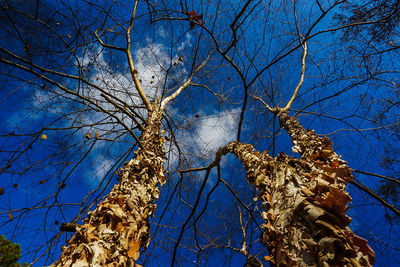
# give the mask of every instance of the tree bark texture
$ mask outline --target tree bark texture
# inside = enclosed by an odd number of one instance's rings
[[[160,187],[166,182],[163,172],[163,167],[165,152],[163,145],[163,139],[161,135],[161,111],[156,108],[148,114],[147,124],[140,138],[142,146],[135,152],[136,156],[124,165],[121,171],[119,182],[111,191],[83,221],[83,225],[77,227],[75,235],[68,241],[68,247],[63,247],[63,251],[58,261],[50,266],[140,266],[135,262],[139,257],[141,248],[146,248],[150,240],[150,227],[148,219],[155,211],[156,206],[153,202],[159,197]]]
[[[287,130],[294,144],[293,151],[300,154],[302,158],[294,158],[283,153],[273,158],[264,153],[255,152],[251,145],[232,142],[225,149],[234,154],[241,160],[247,172],[247,178],[250,183],[256,186],[263,204],[262,218],[264,219],[262,241],[269,250],[271,254],[265,258],[274,266],[372,266],[374,259],[374,253],[365,240],[355,235],[348,226],[351,220],[346,214],[347,204],[351,199],[345,190],[347,183],[353,179],[350,169],[345,161],[340,158],[333,150],[331,141],[326,137],[322,138],[316,135],[313,131],[304,129],[295,118],[291,118],[286,111],[278,113],[281,126]]]

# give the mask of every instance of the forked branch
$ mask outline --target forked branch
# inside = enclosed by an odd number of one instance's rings
[[[178,89],[169,96],[162,100],[160,109],[163,110],[168,103],[172,100],[176,98],[185,88],[191,84],[191,81],[194,75],[201,69],[205,66],[208,60],[208,58],[207,58],[195,69],[186,81],[186,82],[181,85]]]
[[[256,96],[252,96],[254,100],[258,100],[262,102],[268,110],[275,114],[276,114],[281,111],[285,111],[289,110],[289,109],[296,98],[297,95],[304,81],[305,71],[306,60],[308,47],[306,42],[304,42],[303,47],[303,51],[302,64],[300,81],[299,82],[295,89],[291,98],[288,102],[285,107],[281,108],[277,106],[276,107],[272,107],[265,102],[262,98]]]

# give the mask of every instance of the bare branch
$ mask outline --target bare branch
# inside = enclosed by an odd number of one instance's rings
[[[305,70],[306,61],[307,51],[307,42],[304,42],[303,47],[304,51],[303,53],[302,64],[301,75],[300,80],[291,98],[287,104],[284,108],[286,110],[288,110],[294,101],[296,97],[298,92],[302,85],[304,80]]]
[[[138,71],[135,69],[130,48],[131,50],[131,38],[130,34],[133,27],[133,23],[135,18],[138,1],[139,0],[136,0],[134,6],[132,13],[129,27],[126,32],[127,46],[125,50],[131,74],[132,77],[136,88],[140,96],[140,97],[145,105],[147,110],[151,112],[152,108],[151,104],[145,94],[142,87],[138,77]]]
[[[84,101],[86,101],[92,105],[96,107],[104,113],[107,114],[113,118],[131,134],[138,143],[141,146],[139,138],[134,133],[128,126],[115,115],[96,103],[97,102],[93,100],[78,93],[71,90],[57,82],[42,74],[34,70],[20,64],[7,60],[0,58],[0,62],[3,63],[8,64],[8,65],[17,67],[22,70],[30,73],[45,81],[46,81],[62,90],[63,91],[69,94],[77,97]]]
[[[104,43],[98,34],[99,29],[98,31],[97,29],[94,33],[96,37],[96,38],[100,44],[104,47],[117,50],[121,51],[125,51],[125,49],[120,47]]]
[[[396,214],[396,215],[400,216],[400,210],[399,210],[393,205],[389,203],[381,197],[374,191],[368,187],[361,183],[361,182],[354,178],[354,179],[351,183],[361,190],[365,192],[382,204],[382,205],[386,207]]]
[[[400,184],[400,180],[395,178],[390,177],[378,174],[368,172],[352,169],[352,172],[368,175],[377,177],[388,180],[395,183]]]
[[[169,96],[162,100],[160,109],[163,110],[168,103],[172,100],[176,98],[182,91],[184,89],[191,84],[191,81],[193,77],[198,71],[204,67],[208,60],[208,58],[202,62],[193,72],[184,84],[183,84],[174,92]]]
[[[253,96],[253,97],[254,100],[258,100],[262,102],[267,109],[272,112],[275,113],[276,108],[273,108],[266,103],[262,98],[255,96]]]

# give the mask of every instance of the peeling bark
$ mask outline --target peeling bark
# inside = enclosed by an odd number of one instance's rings
[[[348,201],[352,200],[345,190],[347,183],[354,179],[346,162],[339,157],[333,150],[331,141],[326,137],[322,138],[318,136],[311,130],[305,130],[295,118],[291,118],[285,110],[278,113],[281,126],[287,130],[294,144],[293,151],[300,154],[301,158],[297,159],[281,153],[273,159],[265,153],[256,152],[251,145],[234,142],[227,145],[225,149],[234,154],[241,160],[247,172],[247,180],[257,187],[264,210],[261,215],[264,220],[263,244],[268,247],[271,255],[265,258],[274,266],[372,266],[374,259],[374,253],[365,240],[355,235],[348,226],[351,220],[345,213]]]
[[[83,220],[84,224],[76,227],[76,233],[68,243],[68,247],[63,247],[63,251],[58,261],[50,266],[141,266],[135,263],[139,257],[141,248],[145,249],[148,245],[150,240],[150,226],[148,220],[154,213],[156,206],[153,202],[159,197],[160,188],[165,182],[163,167],[165,151],[163,147],[163,139],[160,131],[162,115],[159,109],[154,108],[148,115],[147,125],[140,138],[142,146],[135,152],[136,156],[124,165],[121,171],[119,182],[104,199],[97,205],[96,209],[88,213],[87,217]]]

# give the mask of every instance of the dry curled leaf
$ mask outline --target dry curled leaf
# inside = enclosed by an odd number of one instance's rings
[[[266,261],[270,261],[271,263],[275,264],[275,262],[269,254],[268,256],[264,256],[264,260]]]

